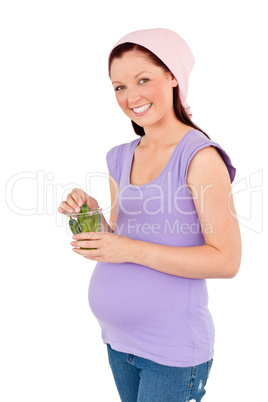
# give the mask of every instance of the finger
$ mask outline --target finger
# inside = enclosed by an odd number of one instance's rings
[[[73,249],[73,251],[82,256],[86,258],[96,258],[100,256],[98,250],[89,250],[77,249]]]
[[[104,233],[106,232],[83,232],[72,236],[72,238],[76,240],[89,239],[102,239],[104,237]]]
[[[63,212],[61,213],[73,213],[75,212],[74,208],[65,201],[63,201],[62,203],[61,201],[60,207]],[[80,212],[80,209],[79,210]]]
[[[73,198],[80,207],[84,204],[88,205],[90,209],[96,208],[100,207],[98,205],[98,202],[92,197],[87,194],[82,190],[74,188],[71,194]]]
[[[80,210],[80,207],[75,200],[72,195],[72,193],[68,194],[66,202],[68,206],[72,208],[73,210],[73,212],[78,212],[79,214]]]
[[[93,198],[89,196],[87,196],[86,199],[86,201],[85,201],[90,208],[90,209],[94,209],[99,208],[98,202]]]
[[[96,205],[96,201],[95,199],[91,197],[82,190],[78,189],[74,189],[71,193],[71,195],[75,201],[80,207],[84,204],[88,205],[88,206],[90,209],[98,207]]]
[[[82,191],[73,190],[71,194],[72,199],[73,199],[78,207],[79,207],[79,212],[81,207],[85,202],[85,193]]]
[[[99,240],[83,240],[79,241],[75,241],[70,243],[71,245],[72,246],[76,248],[97,248],[101,245],[100,244]]]

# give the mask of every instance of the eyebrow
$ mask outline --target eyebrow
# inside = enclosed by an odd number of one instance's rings
[[[148,71],[143,71],[139,73],[133,78],[137,78],[140,74],[147,73],[152,73]],[[113,81],[112,84],[118,83],[121,84],[121,82],[117,81]]]

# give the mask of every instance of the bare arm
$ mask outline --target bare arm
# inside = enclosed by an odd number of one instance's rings
[[[114,233],[115,227],[116,227],[117,215],[117,207],[118,191],[118,187],[117,183],[109,173],[109,185],[110,189],[111,205],[110,220],[110,224],[107,223],[102,213],[101,222],[103,226],[105,232],[109,232]]]
[[[235,276],[239,269],[241,261],[241,241],[240,232],[234,205],[229,174],[225,164],[215,148],[207,147],[197,152],[191,161],[188,169],[187,184],[191,189],[199,220],[212,226],[213,230],[209,233],[204,233],[205,245],[192,247],[179,247],[160,245],[137,240],[130,242],[130,252],[129,261],[143,265],[168,274],[191,278],[231,278]],[[204,195],[203,189],[208,188]]]

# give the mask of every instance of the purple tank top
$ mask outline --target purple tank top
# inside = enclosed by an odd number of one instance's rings
[[[167,274],[142,265],[131,263],[109,263],[97,262],[89,284],[89,305],[101,328],[103,343],[109,343],[113,349],[145,358],[164,365],[182,367],[197,365],[210,360],[214,353],[214,325],[208,306],[208,293],[205,279],[190,279]],[[190,162],[195,153],[204,147],[215,146],[227,166],[232,183],[236,171],[225,151],[216,143],[208,139],[201,131],[194,129],[185,134],[178,144],[163,171],[152,182],[139,186],[131,185],[129,181],[134,152],[141,138],[113,147],[106,155],[108,168],[111,175],[118,183],[119,189],[115,234],[121,234],[130,238],[158,244],[181,247],[204,245],[203,231],[210,229],[203,226],[199,220],[191,194],[186,185],[187,170]]]

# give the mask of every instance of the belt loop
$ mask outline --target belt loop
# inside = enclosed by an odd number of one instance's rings
[[[127,356],[127,360],[130,364],[134,364],[133,363],[135,356],[132,354],[128,354]]]

